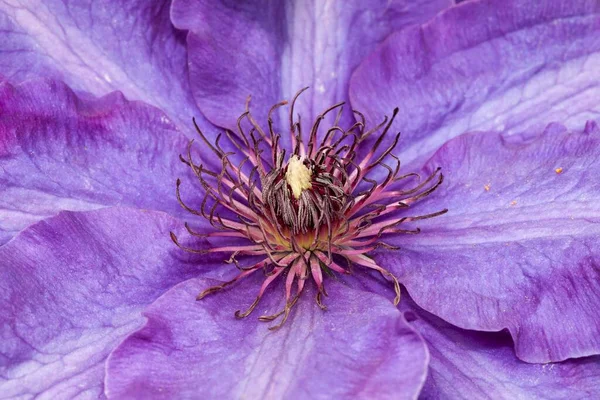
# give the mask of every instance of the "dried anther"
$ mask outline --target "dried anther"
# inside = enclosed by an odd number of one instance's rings
[[[307,278],[311,276],[317,288],[316,303],[322,310],[327,309],[322,300],[326,293],[322,274],[347,273],[353,264],[377,271],[392,282],[396,293],[394,304],[400,302],[400,285],[396,277],[366,255],[378,247],[396,250],[380,240],[386,235],[419,233],[419,229],[403,229],[405,223],[434,217],[446,213],[445,209],[431,214],[412,216],[397,215],[412,204],[432,193],[444,180],[439,168],[424,180],[414,173],[400,175],[400,161],[392,154],[399,140],[399,132],[382,148],[398,109],[394,110],[392,117],[367,131],[362,113],[354,111],[357,122],[345,130],[339,124],[344,103],[336,104],[319,115],[306,135],[302,133],[301,122],[294,119],[294,104],[305,88],[294,97],[289,111],[289,157],[281,144],[284,138],[273,130],[273,115],[285,102],[277,103],[269,112],[266,132],[252,117],[247,102],[246,111],[238,120],[238,133],[226,131],[227,151],[222,147],[220,134],[212,144],[193,121],[201,139],[214,156],[211,161],[219,167],[211,169],[195,161],[192,156],[192,141],[181,161],[191,168],[203,189],[203,198],[197,209],[187,206],[180,197],[181,180],[177,180],[176,193],[181,206],[192,214],[204,217],[216,229],[210,233],[196,233],[186,223],[186,229],[191,236],[202,237],[227,238],[228,244],[203,250],[196,250],[182,245],[173,232],[170,236],[176,245],[187,251],[197,253],[229,253],[228,263],[233,263],[241,272],[232,280],[205,290],[198,295],[198,300],[233,284],[259,270],[265,271],[265,278],[254,301],[245,311],[235,311],[236,318],[245,318],[256,308],[267,289],[280,275],[285,277],[285,305],[281,311],[272,315],[258,317],[262,321],[273,321],[281,317],[281,322],[269,329],[278,329],[286,321],[302,293]],[[259,256],[261,261],[243,267],[238,260],[240,256]],[[328,118],[334,120],[326,130],[320,125]],[[369,138],[373,138],[366,152],[361,147]],[[229,244],[237,239],[241,243]]]

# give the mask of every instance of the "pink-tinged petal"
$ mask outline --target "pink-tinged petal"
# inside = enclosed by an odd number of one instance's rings
[[[539,137],[510,136],[506,138],[488,132],[463,135],[448,142],[431,158],[425,169],[429,171],[440,166],[446,178],[442,186],[424,202],[407,211],[418,215],[426,209],[449,208],[447,215],[422,222],[420,235],[397,236],[390,242],[401,247],[400,251],[380,253],[379,264],[393,271],[421,307],[460,327],[493,332],[507,327],[515,341],[517,357],[529,362],[550,362],[600,353],[600,321],[598,314],[600,303],[600,204],[597,200],[600,194],[600,137],[597,129],[580,133],[567,132],[563,126],[553,124]]]
[[[80,0],[72,2],[57,0],[8,0],[0,2],[0,74],[13,83],[19,83],[32,78],[51,78],[63,80],[74,89],[101,96],[116,90],[122,91],[128,99],[140,100],[164,110],[186,133],[194,133],[190,118],[199,116],[189,88],[186,60],[185,33],[179,31],[172,26],[169,16],[170,2],[138,0],[120,1],[104,1]]]
[[[308,284],[290,317],[279,331],[269,331],[266,324],[256,320],[254,314],[242,320],[236,320],[233,314],[236,309],[248,306],[258,291],[261,281],[241,283],[225,292],[209,296],[198,302],[194,300],[198,291],[215,283],[203,279],[193,279],[177,286],[146,309],[147,324],[129,337],[110,355],[107,365],[107,395],[118,398],[268,398],[415,398],[424,383],[428,355],[420,337],[411,329],[389,300],[379,296],[351,289],[333,280],[328,281],[329,309],[323,312],[314,302],[315,288]],[[276,311],[280,305],[283,287],[271,289],[255,311],[256,316]]]
[[[169,240],[169,230],[179,227],[181,223],[164,213],[118,208],[105,209],[78,213],[65,212],[37,224],[20,233],[14,240],[0,248],[0,392],[4,398],[48,398],[103,397],[104,360],[126,335],[141,327],[144,321],[140,311],[172,286],[197,274],[212,260],[186,257]]]
[[[220,126],[231,127],[242,112],[248,95],[252,95],[251,109],[259,122],[266,121],[267,112],[271,106],[285,99],[290,99],[302,87],[311,86],[312,90],[303,96],[297,109],[304,121],[308,121],[323,110],[338,102],[347,100],[348,79],[355,67],[373,48],[391,32],[413,23],[423,22],[452,3],[448,0],[422,1],[371,1],[355,0],[339,2],[303,1],[263,1],[244,4],[207,0],[174,0],[172,8],[172,20],[176,27],[188,30],[188,53],[190,68],[190,81],[195,99],[203,114],[212,122]],[[280,126],[284,129],[287,120],[282,120]],[[383,115],[377,115],[378,122]]]
[[[418,308],[407,296],[400,307],[411,324],[423,337],[427,343],[430,353],[430,361],[427,380],[419,398],[426,399],[574,399],[592,399],[600,397],[600,356],[565,361],[560,363],[538,364],[525,363],[515,356],[510,336],[504,333],[487,333],[461,330]]]
[[[354,107],[364,112],[370,121],[398,106],[401,111],[395,123],[396,129],[403,132],[401,159],[406,162],[430,154],[449,139],[465,132],[496,130],[515,133],[544,128],[547,123],[557,121],[565,123],[568,127],[579,129],[586,119],[598,118],[600,114],[600,82],[597,72],[600,68],[600,8],[595,0],[539,2],[534,3],[524,0],[469,1],[447,10],[427,24],[410,28],[393,34],[359,66],[351,81],[350,96]]]
[[[162,210],[177,216],[184,212],[175,198],[175,180],[189,169],[178,160],[178,155],[185,152],[187,141],[159,110],[141,103],[126,101],[120,93],[113,93],[99,99],[81,99],[62,83],[51,81],[31,81],[21,85],[0,84],[0,243],[4,242],[26,226],[61,210],[85,210],[120,204],[139,208]]]

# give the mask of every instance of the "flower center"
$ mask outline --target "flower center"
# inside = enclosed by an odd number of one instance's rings
[[[295,198],[295,199],[299,199],[303,190],[312,188],[311,180],[312,174],[311,170],[305,166],[303,160],[299,156],[294,155],[290,159],[288,163],[285,175],[285,180],[290,187]]]
[[[265,177],[262,183],[262,194],[264,201],[269,207],[279,226],[279,230],[290,233],[282,236],[290,236],[291,247],[295,244],[305,249],[322,247],[323,242],[327,240],[320,228],[325,224],[334,225],[341,218],[340,211],[344,206],[346,197],[342,183],[328,170],[326,165],[310,158],[292,155],[285,166],[275,165]]]
[[[387,134],[398,111],[394,110],[392,117],[368,130],[362,113],[354,111],[356,122],[345,128],[339,126],[344,103],[333,105],[317,117],[307,136],[303,137],[300,121],[294,121],[294,104],[304,89],[292,99],[289,115],[289,149],[281,146],[282,136],[273,129],[273,113],[287,101],[276,104],[269,111],[266,130],[255,121],[248,109],[238,120],[238,133],[226,131],[228,149],[224,149],[218,135],[213,145],[205,136],[194,121],[198,133],[212,154],[201,152],[206,164],[197,164],[192,156],[192,141],[188,146],[187,157],[180,156],[182,162],[190,167],[200,182],[204,195],[199,209],[190,208],[181,198],[180,187],[182,181],[177,180],[177,198],[184,209],[209,221],[215,230],[211,232],[198,232],[185,225],[191,237],[210,237],[217,244],[207,249],[196,249],[182,244],[173,232],[170,237],[178,247],[193,253],[229,253],[228,263],[234,264],[240,271],[232,280],[205,290],[198,295],[199,300],[260,270],[265,270],[265,279],[254,301],[245,312],[236,311],[236,318],[246,317],[254,310],[265,292],[279,276],[285,276],[285,298],[283,310],[272,315],[258,317],[262,321],[272,321],[281,317],[280,323],[269,329],[277,329],[285,322],[304,289],[308,277],[312,276],[317,291],[316,302],[323,310],[322,296],[326,295],[323,272],[348,274],[353,264],[377,271],[392,282],[396,293],[394,304],[400,302],[400,284],[393,274],[378,264],[368,254],[377,248],[398,249],[383,242],[381,238],[420,233],[418,228],[404,228],[406,224],[444,214],[447,210],[421,215],[405,215],[412,204],[429,195],[443,182],[443,176],[438,168],[423,180],[417,173],[400,174],[400,161],[392,154],[399,140],[399,133],[390,138]],[[325,129],[320,124],[336,110],[333,124]],[[204,167],[216,161],[221,171]],[[248,264],[244,260],[259,256],[262,260]],[[286,150],[292,153],[284,166]]]

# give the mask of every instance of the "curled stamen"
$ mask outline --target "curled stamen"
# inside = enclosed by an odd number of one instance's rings
[[[394,284],[394,288],[396,295],[395,299],[394,299],[393,303],[396,307],[400,302],[401,298],[401,291],[399,282],[395,276],[388,271],[383,269],[382,268],[381,273],[384,275],[392,279]]]
[[[274,331],[280,329],[287,320],[289,316],[291,310],[297,302],[299,298],[299,295],[296,295],[291,301],[286,303],[284,309],[275,314],[267,316],[262,316],[258,319],[262,322],[270,322],[274,320],[283,315],[282,319],[279,324],[270,327],[267,329]]]
[[[323,292],[319,291],[316,295],[316,303],[323,311],[327,310],[327,306],[325,306],[322,302],[322,296]]]
[[[237,310],[234,314],[237,319],[241,319],[247,317],[255,308],[259,303],[260,301],[260,297],[257,297],[255,300],[249,307],[246,311],[242,312],[240,311],[242,310]]]
[[[194,249],[187,247],[184,246],[180,244],[176,235],[171,231],[170,233],[170,237],[176,246],[187,252],[189,252],[195,254],[206,254],[207,252],[206,250],[202,250]]]
[[[258,269],[253,269],[251,270],[245,271],[239,274],[231,280],[218,285],[213,286],[203,291],[197,295],[196,300],[201,300],[205,297],[209,295],[219,291],[246,277]]]

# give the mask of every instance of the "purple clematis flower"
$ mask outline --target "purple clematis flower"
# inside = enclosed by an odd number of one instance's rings
[[[0,307],[0,398],[417,398],[595,398],[600,394],[600,253],[600,207],[596,199],[600,191],[600,130],[594,121],[600,112],[600,6],[597,1],[549,2],[537,6],[525,1],[429,1],[263,2],[251,4],[194,0],[106,2],[20,1],[0,2]],[[288,318],[274,333],[255,318],[235,319],[234,311],[249,306],[256,315]],[[312,88],[297,99],[291,120],[272,107],[308,84]],[[340,102],[348,103],[326,115],[312,142],[309,128],[322,112]],[[398,222],[418,228],[411,217],[437,216],[422,222],[420,234],[401,233]],[[223,285],[243,273],[235,284],[196,302],[198,292]],[[208,208],[194,217],[178,203],[201,207],[208,192]],[[207,142],[187,148],[190,138],[196,137],[192,116]],[[243,228],[228,231],[227,218],[242,215]],[[398,106],[400,112],[371,134],[367,132]],[[296,113],[304,126],[304,151],[298,141]],[[237,126],[251,93],[250,114]],[[171,241],[201,251],[190,255]],[[271,224],[256,226],[257,211]],[[349,268],[343,258],[370,268]],[[414,173],[426,178],[419,183],[409,182]],[[373,213],[362,224],[350,219]],[[214,251],[225,246],[235,257]],[[174,184],[182,181],[179,202]],[[400,304],[393,302],[403,284]],[[389,246],[374,246],[380,238]],[[326,287],[327,311],[322,309]]]

